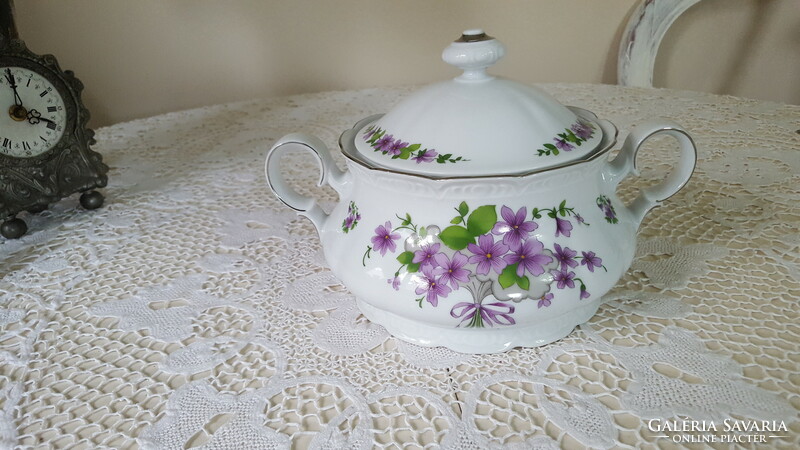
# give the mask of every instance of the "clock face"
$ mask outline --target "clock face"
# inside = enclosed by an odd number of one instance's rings
[[[60,140],[64,133],[67,122],[67,115],[63,99],[53,84],[40,74],[25,68],[4,66],[0,68],[0,154],[18,158],[31,158],[42,154],[53,148]]]

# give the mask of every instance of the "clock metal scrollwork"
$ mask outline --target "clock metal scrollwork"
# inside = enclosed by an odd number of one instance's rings
[[[0,234],[7,238],[21,237],[27,230],[25,222],[14,216],[21,211],[38,212],[64,197],[81,192],[80,204],[84,207],[92,210],[103,205],[104,197],[94,189],[106,186],[108,167],[103,163],[101,155],[89,147],[95,143],[93,130],[88,127],[89,113],[81,101],[82,84],[70,70],[62,71],[53,55],[38,55],[30,51],[18,37],[13,20],[13,6],[9,0],[2,0],[0,4],[0,110],[0,220],[4,221],[0,227]]]

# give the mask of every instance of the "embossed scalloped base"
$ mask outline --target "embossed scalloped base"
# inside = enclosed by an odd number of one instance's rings
[[[481,329],[469,328],[447,328],[420,323],[377,308],[358,298],[357,303],[360,310],[369,320],[382,326],[394,337],[417,345],[429,347],[442,346],[461,353],[483,354],[504,352],[516,347],[534,347],[551,343],[568,335],[576,326],[589,320],[596,312],[602,303],[602,299],[587,303],[566,314],[526,327],[485,328]]]

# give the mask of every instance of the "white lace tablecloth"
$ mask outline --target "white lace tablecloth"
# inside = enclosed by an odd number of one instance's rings
[[[546,346],[493,355],[466,355],[439,348],[423,348],[397,341],[359,315],[352,296],[330,275],[312,225],[281,204],[268,190],[263,176],[264,153],[279,136],[292,131],[313,132],[335,149],[338,135],[362,117],[389,110],[410,88],[337,92],[235,103],[164,115],[99,129],[96,147],[110,167],[106,206],[93,212],[80,209],[76,198],[68,199],[35,216],[23,215],[31,231],[21,239],[0,244],[0,448],[373,448],[378,447],[472,449],[496,448],[615,447],[658,448],[690,445],[674,442],[691,433],[656,428],[669,421],[716,424],[718,439],[731,435],[723,425],[765,420],[772,429],[737,433],[764,436],[761,447],[800,447],[800,139],[800,107],[698,93],[593,85],[543,85],[563,103],[589,108],[618,125],[624,138],[631,126],[649,117],[669,117],[684,125],[694,136],[700,153],[696,173],[687,187],[646,218],[638,238],[638,256],[595,317],[562,340]],[[314,193],[330,206],[336,199],[334,191],[313,186],[318,177],[312,158],[298,154],[290,171],[301,191]],[[670,164],[653,151],[642,151],[643,178],[655,177]],[[647,143],[670,152],[673,141]],[[636,183],[626,185],[623,197],[630,198]]]

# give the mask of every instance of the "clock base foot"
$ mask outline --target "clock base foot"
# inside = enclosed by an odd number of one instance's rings
[[[99,208],[103,205],[104,201],[104,196],[100,192],[94,191],[89,191],[83,193],[80,197],[80,203],[82,207],[88,210],[93,210]]]
[[[0,234],[7,239],[16,239],[22,237],[27,231],[27,225],[22,219],[16,218],[11,219],[7,220],[0,225]]]

